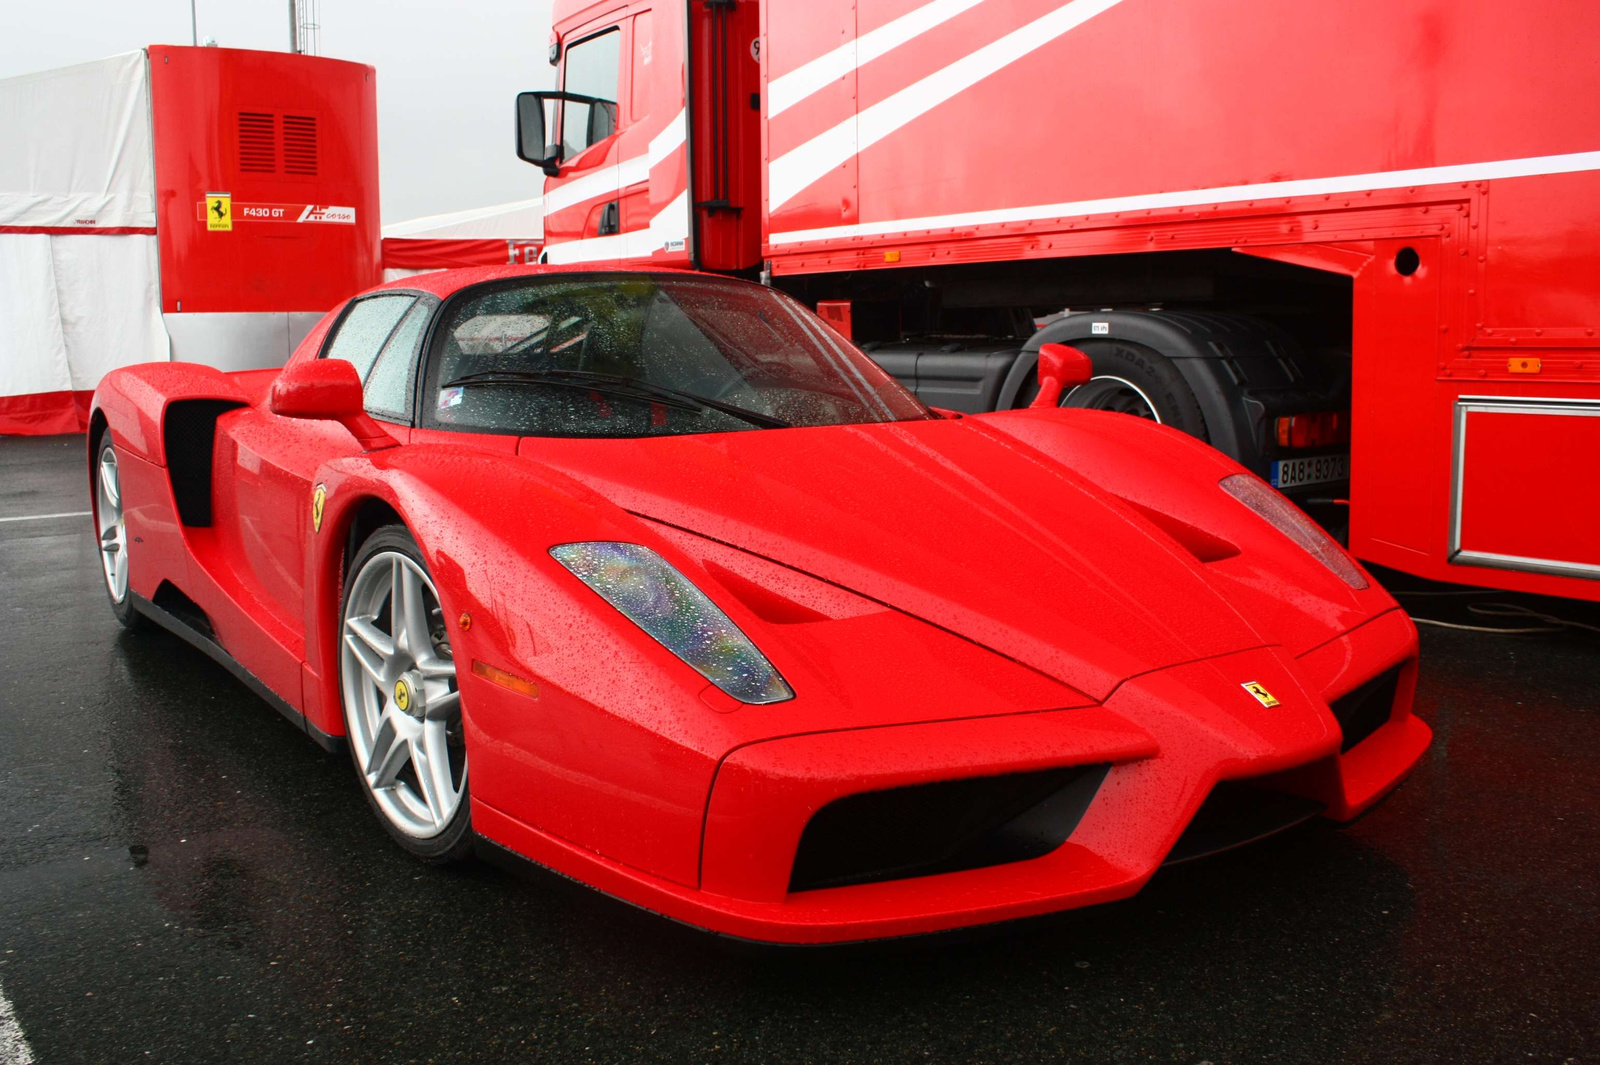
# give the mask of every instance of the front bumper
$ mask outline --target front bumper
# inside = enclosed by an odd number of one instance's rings
[[[771,943],[827,943],[906,935],[1018,918],[1124,898],[1137,892],[1158,869],[1217,783],[1247,778],[1319,803],[1337,821],[1354,817],[1399,783],[1422,756],[1432,733],[1411,711],[1416,655],[1416,630],[1394,609],[1296,659],[1275,648],[1259,648],[1158,671],[1124,682],[1103,706],[794,736],[750,744],[727,755],[718,771],[707,812],[698,890],[660,879],[569,845],[474,800],[474,824],[480,833],[519,854],[650,910],[716,932]],[[1040,857],[946,873],[790,892],[795,855],[807,823],[827,803],[843,796],[928,782],[1072,766],[1111,766],[1066,842]],[[1345,753],[1329,704],[1392,668],[1399,677],[1389,719]],[[1277,701],[1268,707],[1249,693],[1246,681],[1263,686]]]

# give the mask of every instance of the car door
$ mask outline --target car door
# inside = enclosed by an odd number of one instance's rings
[[[360,445],[343,426],[335,422],[283,418],[258,405],[235,412],[219,422],[217,471],[231,471],[232,477],[216,476],[214,492],[219,501],[219,529],[235,567],[238,582],[251,592],[263,614],[263,628],[281,633],[286,647],[303,640],[309,538],[314,534],[311,515],[315,473],[330,460],[361,453]],[[351,361],[363,380],[368,413],[392,426],[391,432],[403,439],[410,423],[416,351],[437,300],[417,294],[387,292],[352,301],[328,335],[318,356]]]

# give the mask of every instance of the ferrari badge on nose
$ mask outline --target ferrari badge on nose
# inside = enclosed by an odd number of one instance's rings
[[[1241,686],[1263,706],[1267,708],[1272,708],[1280,705],[1279,700],[1272,695],[1270,691],[1257,681],[1244,682]]]

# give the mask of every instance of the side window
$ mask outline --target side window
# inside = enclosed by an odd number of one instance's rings
[[[365,380],[365,403],[369,412],[394,419],[408,420],[418,347],[435,304],[432,300],[418,299],[394,329]]]
[[[569,101],[564,104],[562,120],[563,157],[569,159],[617,131],[621,34],[620,29],[612,29],[574,44],[566,52],[563,88],[565,92],[589,98],[592,102]]]
[[[371,297],[357,302],[347,311],[330,343],[324,349],[322,357],[344,359],[355,366],[360,377],[365,381],[384,345],[406,311],[416,300],[416,296],[395,294]]]
[[[636,15],[633,25],[633,63],[631,73],[631,96],[630,117],[635,120],[645,117],[649,112],[650,76],[652,70],[653,46],[652,17],[649,11]]]

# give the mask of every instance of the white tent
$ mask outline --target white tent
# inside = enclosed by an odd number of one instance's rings
[[[85,64],[0,81],[0,277],[0,432],[75,432],[88,395],[105,372],[122,365],[170,358],[169,343],[160,312],[154,171],[146,54],[140,51]]]
[[[543,197],[526,200],[429,216],[383,226],[382,234],[384,277],[385,281],[418,273],[459,266],[500,264],[535,261],[543,241]]]

